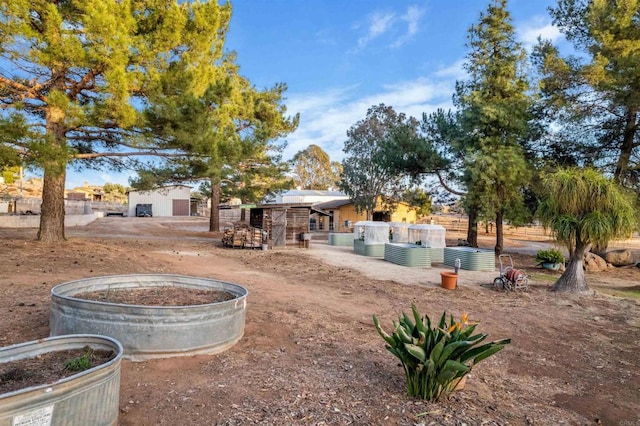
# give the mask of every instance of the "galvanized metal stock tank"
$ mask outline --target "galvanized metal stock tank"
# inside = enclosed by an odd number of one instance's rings
[[[244,332],[247,290],[236,284],[205,278],[164,274],[131,274],[89,278],[60,284],[52,289],[50,321],[51,335],[86,333],[102,334],[115,338],[123,345],[125,357],[135,361],[158,358],[199,354],[214,354],[228,349],[241,339]],[[210,304],[181,306],[141,306],[80,299],[73,296],[86,292],[125,289],[146,289],[166,286],[197,289],[224,291],[234,295],[234,299]]]
[[[120,365],[123,352],[122,346],[115,340],[106,336],[86,335],[75,335],[53,337],[0,348],[0,364],[34,357],[51,352],[79,349],[89,346],[95,350],[104,350],[116,352],[116,356],[108,362],[49,384],[44,384],[18,390],[0,395],[0,426],[19,425],[116,425],[119,411]]]

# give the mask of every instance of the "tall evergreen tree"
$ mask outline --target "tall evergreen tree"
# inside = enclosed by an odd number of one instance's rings
[[[640,0],[559,0],[557,6],[550,9],[553,22],[573,45],[580,55],[563,57],[550,41],[540,41],[534,52],[533,59],[540,73],[541,107],[546,110],[548,130],[551,135],[547,140],[558,144],[563,151],[573,153],[573,164],[590,165],[612,175],[623,187],[640,189],[640,137],[639,133],[640,95]],[[547,152],[554,152],[547,146],[541,146]]]
[[[525,74],[526,60],[525,51],[516,40],[506,0],[495,0],[488,7],[487,12],[481,14],[478,24],[470,28],[468,38],[469,53],[464,66],[470,76],[467,81],[457,83],[454,103],[459,109],[458,121],[460,128],[459,152],[463,151],[464,175],[462,180],[466,188],[464,203],[469,216],[469,221],[471,244],[477,239],[477,220],[480,214],[496,218],[496,256],[503,250],[503,222],[506,216],[521,209],[523,188],[529,180],[530,174],[521,144],[527,135],[531,101],[527,93],[528,85]]]
[[[464,66],[469,75],[469,80],[457,83],[454,98],[457,111],[437,111],[428,115],[424,113],[419,135],[393,139],[396,145],[388,148],[394,167],[411,175],[434,174],[448,192],[462,197],[469,217],[467,240],[473,246],[477,246],[477,223],[480,218],[494,219],[496,223],[496,254],[501,253],[503,246],[503,219],[516,220],[523,215],[523,190],[529,179],[530,173],[522,145],[528,135],[531,103],[528,94],[528,84],[525,77],[526,57],[523,48],[516,41],[506,0],[494,0],[480,16],[478,24],[471,27],[468,36],[469,52]]]
[[[224,182],[229,195],[248,195],[250,191],[263,193],[280,189],[283,185],[290,186],[284,175],[287,166],[280,161],[279,153],[282,147],[275,141],[297,128],[298,117],[289,118],[285,116],[286,108],[282,103],[286,85],[276,84],[272,89],[260,91],[251,86],[248,80],[239,75],[237,67],[227,59],[218,70],[226,70],[225,74],[221,75],[199,96],[188,90],[192,85],[185,77],[184,72],[173,73],[169,75],[161,95],[147,111],[147,118],[155,133],[161,136],[160,146],[167,150],[181,151],[185,154],[170,158],[159,167],[150,168],[131,184],[135,187],[144,189],[170,182],[206,180],[211,202],[210,231],[219,231],[219,206]]]
[[[219,65],[224,56],[223,47],[231,11],[230,3],[220,5],[217,1],[187,2],[146,0],[124,1],[100,0],[54,1],[5,0],[0,5],[0,56],[5,64],[0,72],[0,98],[4,112],[0,117],[0,155],[9,150],[17,151],[25,163],[42,169],[44,173],[43,201],[38,239],[52,242],[64,240],[64,190],[67,165],[72,164],[81,167],[104,167],[109,160],[114,167],[120,167],[135,154],[158,154],[161,146],[146,124],[141,111],[149,104],[150,96],[162,89],[161,77],[175,67],[185,74],[194,86],[187,88],[197,96],[203,93],[220,74]]]

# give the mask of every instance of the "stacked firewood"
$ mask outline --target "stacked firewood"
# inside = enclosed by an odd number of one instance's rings
[[[222,240],[223,245],[227,247],[240,248],[257,248],[261,247],[263,240],[262,229],[250,227],[246,225],[241,225],[225,231]]]

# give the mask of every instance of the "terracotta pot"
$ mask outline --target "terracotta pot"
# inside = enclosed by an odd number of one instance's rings
[[[447,289],[455,289],[457,286],[457,279],[458,275],[452,272],[441,272],[441,287]]]

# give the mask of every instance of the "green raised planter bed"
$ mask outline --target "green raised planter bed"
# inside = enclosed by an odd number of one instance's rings
[[[430,248],[429,248],[431,255],[431,262],[434,263],[443,263],[444,261],[444,248],[440,247],[441,248],[436,248],[432,247]]]
[[[465,270],[480,271],[495,271],[495,255],[493,251],[487,250],[481,250],[476,248],[466,247],[446,247],[443,249],[444,253],[444,264],[453,267],[455,266],[455,260],[460,259],[461,263],[460,268]]]
[[[353,240],[354,252],[357,254],[370,257],[383,257],[385,250],[385,244],[365,244],[365,242],[361,240]]]
[[[385,244],[384,255],[384,260],[400,265],[410,267],[431,267],[431,249],[408,243],[390,243]]]
[[[330,233],[328,237],[328,244],[336,246],[347,246],[349,247],[353,245],[354,237],[354,233]]]

